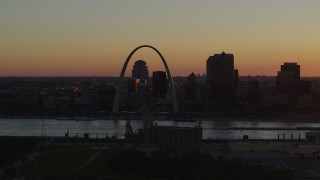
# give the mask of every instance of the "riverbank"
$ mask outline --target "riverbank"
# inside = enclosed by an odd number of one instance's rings
[[[187,122],[209,121],[217,122],[221,121],[226,122],[232,122],[230,121],[237,122],[295,122],[293,123],[309,122],[320,123],[320,118],[301,118],[301,119],[297,117],[293,118],[286,117],[286,118],[283,117],[279,118],[273,117],[275,118],[257,117],[240,118],[220,117],[216,117],[212,118],[208,117],[204,117],[182,118],[177,118],[171,117],[165,118],[161,117],[163,118],[154,118],[154,120],[159,121],[166,121]],[[14,119],[37,119],[41,120],[43,119],[65,121],[105,121],[126,120],[142,120],[145,118],[140,116],[135,117],[119,116],[116,117],[112,116],[103,116],[92,118],[88,118],[88,120],[84,119],[72,119],[74,118],[59,119],[60,116],[0,116],[0,119],[9,119],[7,120]]]
[[[157,120],[161,120],[196,121],[200,120],[215,121],[219,120],[228,121],[259,121],[284,122],[320,122],[320,106],[313,105],[315,106],[297,107],[271,106],[241,107],[226,106],[216,107],[210,110],[206,109],[200,111],[188,112],[186,111],[177,113],[167,112],[152,112],[153,118]],[[32,108],[15,108],[7,109],[4,107],[0,109],[0,118],[5,119],[56,119],[60,117],[60,120],[74,119],[77,120],[85,119],[106,120],[123,120],[127,119],[132,120],[143,119],[145,116],[145,112],[131,111],[120,111],[120,113],[113,113],[107,110],[85,109],[77,108],[79,109],[62,108],[56,109]]]

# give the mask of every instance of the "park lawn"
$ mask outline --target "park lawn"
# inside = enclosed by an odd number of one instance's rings
[[[108,145],[108,149],[102,150],[96,158],[92,161],[85,167],[80,170],[68,175],[69,177],[72,176],[79,177],[83,176],[87,176],[112,175],[112,171],[108,170],[107,164],[108,162],[116,152],[120,151],[121,147],[121,145],[115,144],[112,145]]]
[[[77,177],[82,176],[92,176],[107,175],[111,174],[109,170],[108,171],[107,163],[109,159],[111,159],[112,156],[114,152],[113,152],[110,150],[102,150],[96,158],[92,161],[85,167],[80,170],[73,173],[67,176],[72,176]]]
[[[77,168],[81,166],[88,161],[88,160],[93,154],[97,152],[96,150],[86,149],[81,149],[71,150],[67,148],[67,149],[56,150],[52,151],[48,151],[44,153],[38,157],[36,162],[31,162],[27,164],[19,169],[19,174],[26,177],[31,178],[45,178],[43,177],[58,175],[72,170]]]

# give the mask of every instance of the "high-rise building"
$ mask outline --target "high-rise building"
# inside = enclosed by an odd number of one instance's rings
[[[139,79],[135,79],[131,78],[133,79],[128,79],[127,82],[128,94],[137,94],[137,88],[139,83]]]
[[[288,72],[292,73],[292,74],[293,79],[291,80],[296,82],[300,81],[300,65],[296,64],[298,63],[289,62],[285,62],[282,66],[281,64],[281,69],[280,74],[281,72],[288,73]]]
[[[147,66],[145,61],[141,60],[137,60],[133,66],[132,73],[132,78],[137,79],[139,79],[141,83],[145,82],[146,83],[149,77],[149,73],[148,66]]]
[[[232,95],[236,89],[238,76],[238,71],[234,69],[234,58],[233,54],[227,54],[224,52],[220,53],[222,54],[213,54],[215,55],[209,57],[207,61],[207,85],[210,93],[212,97],[222,97],[225,95]]]
[[[168,83],[166,75],[166,72],[162,71],[157,71],[153,72],[152,82],[153,92],[153,96],[157,98],[165,98],[168,87]]]
[[[296,104],[297,102],[297,97],[303,95],[310,95],[311,93],[311,83],[308,81],[301,81],[300,78],[300,67],[301,66],[296,63],[290,62],[285,62],[282,66],[281,64],[281,69],[278,73],[276,81],[276,84],[277,94],[282,96],[286,96],[286,101],[283,103],[290,104]]]
[[[277,94],[280,95],[280,94],[284,94],[288,95],[288,99],[290,99],[289,101],[293,103],[296,96],[300,80],[300,65],[296,64],[298,63],[285,62],[281,67],[280,71],[278,71],[278,73],[276,81]]]

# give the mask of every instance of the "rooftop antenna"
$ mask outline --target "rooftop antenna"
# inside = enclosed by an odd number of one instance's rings
[[[300,65],[300,54],[296,55],[298,56],[298,65]]]

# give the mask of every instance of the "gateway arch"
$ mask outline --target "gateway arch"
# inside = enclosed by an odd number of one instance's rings
[[[118,113],[119,107],[120,98],[120,94],[125,72],[128,64],[133,54],[138,50],[142,48],[148,48],[152,49],[157,52],[157,53],[160,57],[165,67],[167,73],[172,96],[173,111],[176,113],[178,112],[178,108],[176,92],[172,77],[168,66],[164,58],[160,52],[154,47],[149,45],[143,45],[136,48],[130,53],[125,62],[122,68],[120,76],[118,82],[116,90],[116,92],[113,104],[113,111],[114,113]]]

